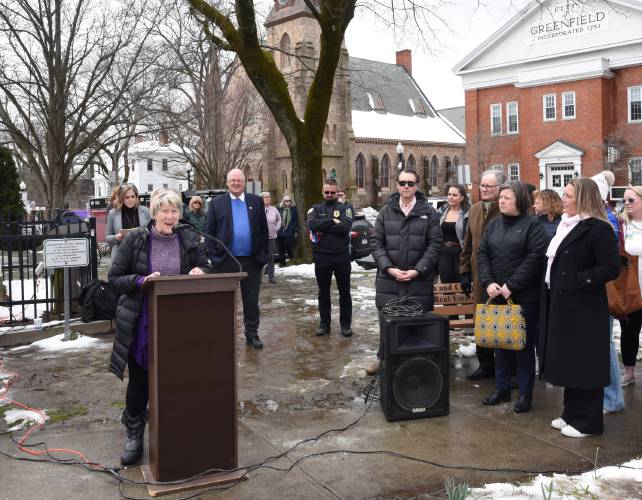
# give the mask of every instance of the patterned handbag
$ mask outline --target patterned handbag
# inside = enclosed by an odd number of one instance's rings
[[[523,350],[526,344],[526,324],[520,305],[515,305],[509,297],[507,305],[491,304],[491,298],[484,304],[478,304],[476,308],[474,332],[476,344],[481,347],[517,350]]]

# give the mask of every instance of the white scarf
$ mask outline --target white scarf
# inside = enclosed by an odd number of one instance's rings
[[[555,234],[550,243],[546,252],[548,259],[545,281],[548,287],[550,288],[550,272],[555,256],[560,245],[563,241],[579,222],[588,217],[583,217],[579,214],[570,217],[565,213],[563,213]]]

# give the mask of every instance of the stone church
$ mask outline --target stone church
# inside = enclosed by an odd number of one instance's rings
[[[410,50],[397,52],[396,65],[350,57],[344,46],[336,73],[333,94],[323,141],[323,176],[335,178],[347,191],[355,207],[381,204],[396,187],[399,160],[398,145],[402,145],[405,167],[417,169],[422,179],[422,191],[431,195],[444,194],[446,183],[456,181],[458,167],[464,156],[465,137],[460,128],[433,107],[412,76],[412,59]],[[319,52],[320,27],[302,0],[276,0],[266,21],[268,45],[279,48],[275,52],[275,59],[286,78],[297,113],[302,117],[308,88],[312,81]],[[246,168],[247,178],[261,181],[262,188],[271,191],[278,201],[285,194],[291,194],[291,161],[287,145],[275,122],[264,107],[266,128],[263,142],[256,152],[256,161]]]

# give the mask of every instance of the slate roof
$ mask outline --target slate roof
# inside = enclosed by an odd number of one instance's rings
[[[407,72],[403,66],[358,58],[350,57],[349,62],[352,102],[352,124],[356,138],[384,139],[461,144],[465,142],[463,130],[445,120],[437,113],[415,81]]]
[[[438,113],[442,115],[460,130],[460,131],[465,132],[465,106],[446,108],[438,110]]]

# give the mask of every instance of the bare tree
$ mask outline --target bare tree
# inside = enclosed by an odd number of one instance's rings
[[[245,167],[257,161],[258,155],[254,154],[259,147],[263,133],[260,122],[260,101],[247,79],[238,76],[243,70],[233,55],[223,52],[203,33],[200,25],[190,16],[184,3],[171,1],[163,6],[165,20],[155,34],[161,41],[164,55],[157,63],[169,77],[169,89],[157,118],[171,134],[173,142],[179,145],[194,174],[196,183],[201,187],[219,187],[225,185],[225,174],[233,167]],[[174,175],[184,179],[185,174],[178,170]]]
[[[87,167],[96,162],[100,149],[120,139],[126,127],[128,114],[123,111],[134,105],[140,106],[153,82],[147,76],[150,62],[156,58],[147,43],[150,31],[142,23],[145,6],[137,3],[119,4],[89,0],[35,2],[31,0],[7,0],[0,5],[0,44],[3,48],[0,61],[0,123],[7,141],[11,142],[43,192],[49,210],[63,206],[66,193]]]

